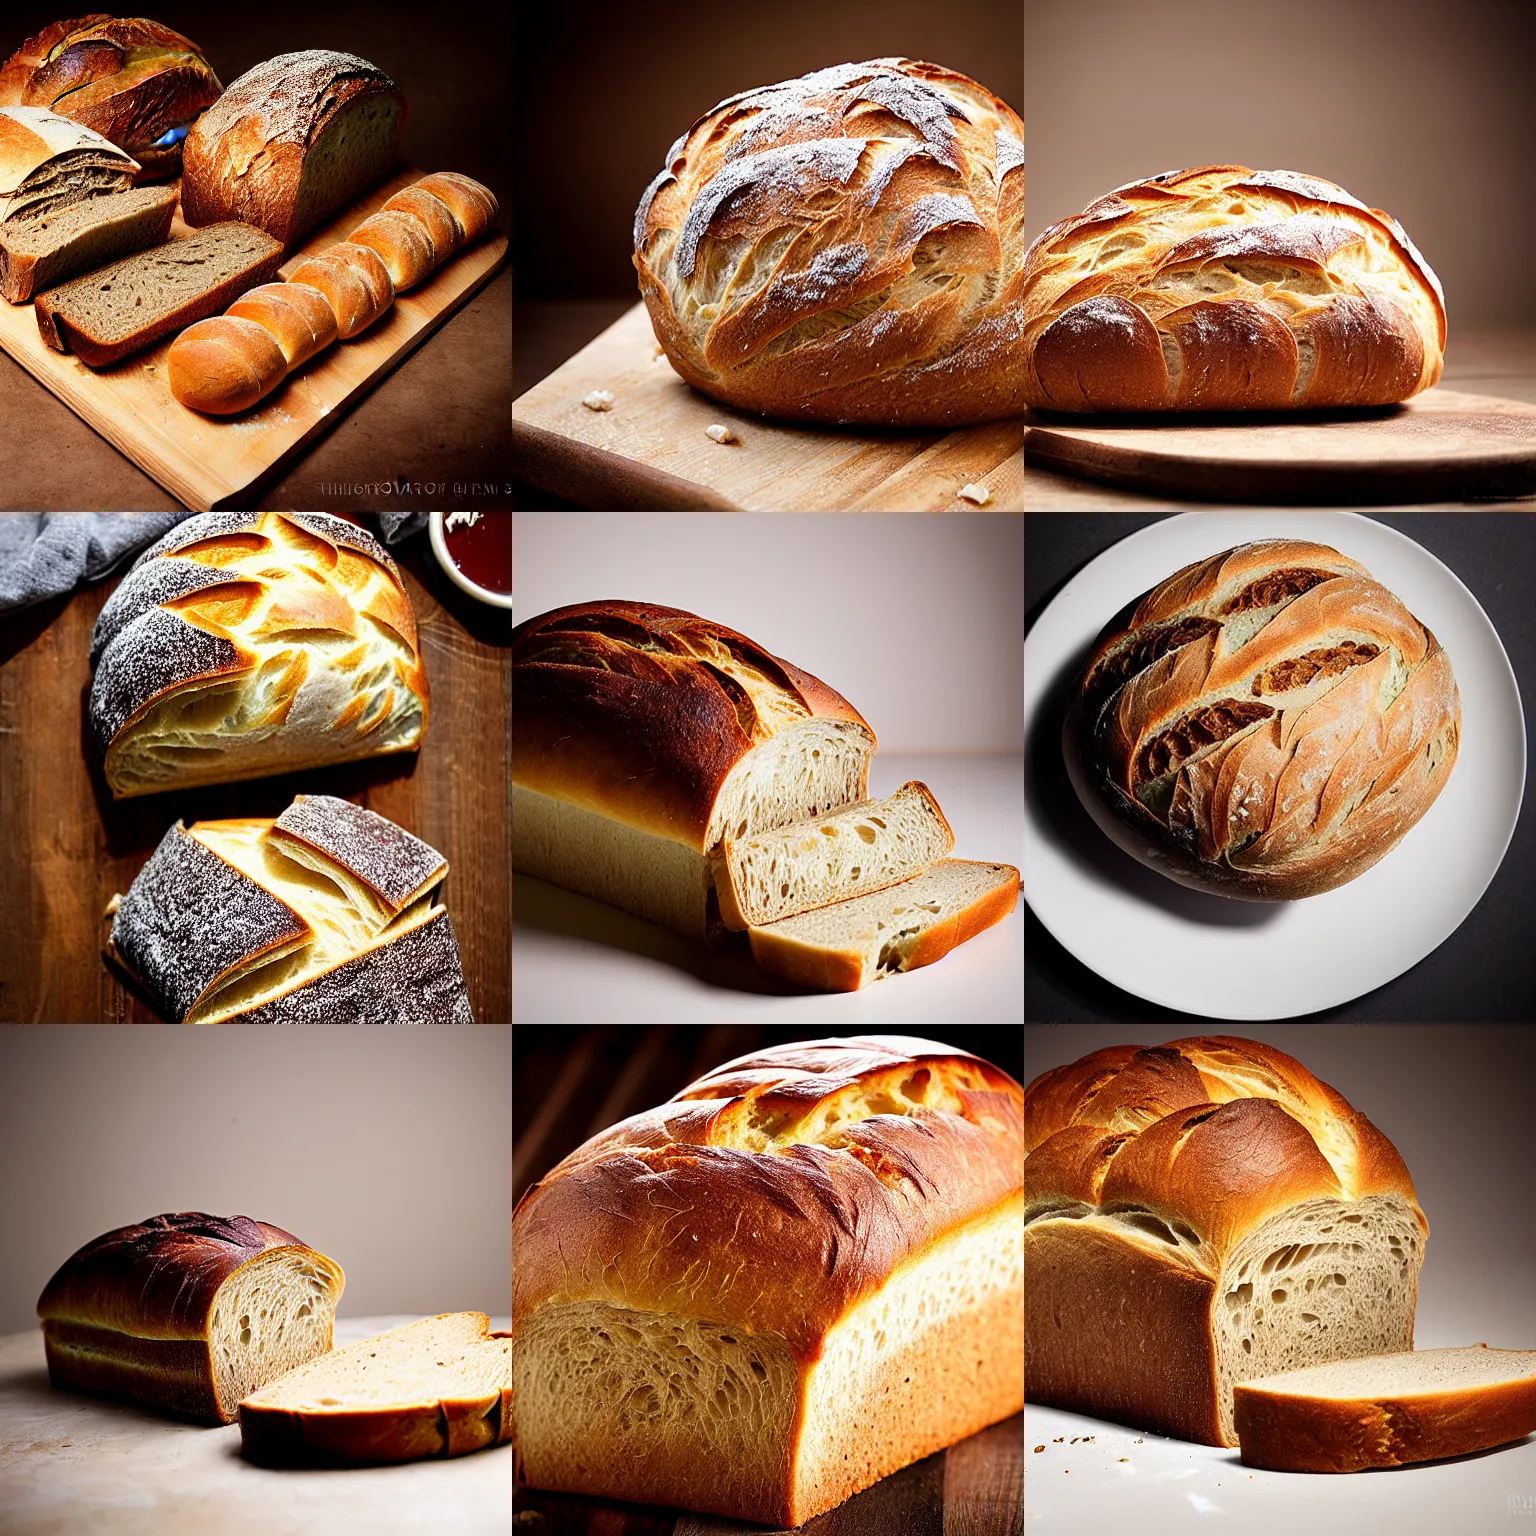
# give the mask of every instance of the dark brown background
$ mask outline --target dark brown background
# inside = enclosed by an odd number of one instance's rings
[[[458,937],[467,986],[479,1023],[510,1021],[510,630],[506,613],[477,603],[448,582],[421,535],[393,548],[416,612],[431,692],[431,714],[423,749],[283,776],[113,801],[85,728],[91,630],[118,576],[0,619],[0,1023],[156,1022],[158,1016],[103,960],[106,903],[129,885],[173,821],[278,815],[299,792],[351,798],[404,826],[442,852],[451,866],[442,894]]]
[[[514,316],[514,396],[526,391],[639,300],[631,253],[635,207],[677,136],[726,96],[835,64],[891,56],[922,58],[971,75],[1023,113],[1024,0],[773,0],[767,4],[702,7],[673,0],[634,5],[618,0],[520,6],[515,42],[514,191],[520,215],[511,244],[518,285]],[[551,506],[548,494],[531,491],[519,505]]]
[[[660,1104],[706,1071],[742,1055],[774,1045],[819,1038],[815,1029],[763,1026],[601,1027],[513,1026],[513,1201],[591,1135],[630,1115]],[[844,1536],[1023,1536],[1022,1417],[1014,1416],[890,1476],[798,1530]],[[516,1488],[514,1510],[539,1512],[547,1536],[679,1536],[705,1528],[720,1535],[767,1536],[766,1528],[717,1517],[702,1518],[654,1507]],[[1016,1027],[944,1027],[940,1037],[944,1043],[984,1057],[1022,1081],[1022,1033]]]
[[[1453,350],[1457,330],[1536,326],[1536,290],[1527,271],[1536,225],[1530,191],[1536,148],[1536,92],[1530,85],[1536,10],[1527,0],[1292,0],[1281,6],[1240,0],[1214,7],[1202,0],[1027,0],[1027,83],[1030,148],[1028,231],[1032,236],[1124,182],[1189,166],[1226,162],[1326,176],[1401,221],[1446,285]]]
[[[409,103],[402,154],[424,171],[454,170],[481,180],[496,193],[507,228],[511,206],[510,4],[473,0],[424,0],[415,4],[277,0],[222,6],[176,0],[146,0],[143,10],[197,42],[226,86],[251,66],[279,53],[329,47],[366,57],[396,79]],[[288,470],[259,489],[253,506],[276,509],[449,508],[506,505],[510,491],[510,275],[504,270]],[[0,505],[13,508],[175,510],[180,504],[9,359],[0,353],[0,421],[9,424],[0,442]],[[89,11],[51,1],[0,6],[0,61],[42,25]],[[441,489],[389,492],[372,484],[385,480]]]

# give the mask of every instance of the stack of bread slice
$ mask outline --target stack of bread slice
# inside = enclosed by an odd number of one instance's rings
[[[1020,876],[1012,865],[950,859],[955,834],[927,785],[911,780],[888,798],[858,802],[827,814],[737,840],[727,838],[713,865],[722,918],[728,927],[747,931],[756,963],[791,980],[831,991],[853,991],[888,975],[929,965],[970,937],[1010,915],[1016,904]]]

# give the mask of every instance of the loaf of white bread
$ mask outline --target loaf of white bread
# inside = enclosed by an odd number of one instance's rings
[[[941,1043],[899,1035],[797,1041],[725,1062],[654,1108],[594,1135],[525,1193],[514,1211],[512,1348],[517,1479],[534,1487],[705,1511],[775,1527],[799,1526],[891,1473],[1019,1411],[1023,1401],[1023,1147],[1020,1085],[995,1065]]]
[[[382,545],[359,525],[330,513],[216,513],[192,515],[143,552],[104,606],[92,635],[89,721],[112,793],[119,798],[313,768],[418,747],[427,726],[430,698],[412,607],[400,570]]]
[[[124,1398],[154,1409],[209,1424],[232,1423],[243,1397],[332,1348],[334,1313],[345,1282],[341,1267],[284,1230],[243,1216],[221,1217],[194,1211],[159,1215],[95,1238],[70,1257],[49,1280],[37,1304],[52,1386]]]
[[[1418,1280],[1428,1228],[1407,1169],[1393,1145],[1367,1118],[1290,1056],[1253,1040],[1218,1036],[1173,1040],[1163,1047],[1111,1046],[1035,1077],[1024,1093],[1027,1398],[1213,1446],[1237,1446],[1233,1385],[1301,1367],[1412,1349]]]
[[[186,407],[221,416],[247,410],[271,392],[292,372],[334,341],[352,339],[380,319],[392,306],[395,295],[417,284],[463,246],[477,239],[497,216],[498,204],[490,190],[467,177],[444,171],[428,176],[390,198],[381,210],[359,225],[349,237],[300,262],[283,281],[248,290],[222,315],[201,320],[178,335],[167,357],[167,375],[172,394]]]

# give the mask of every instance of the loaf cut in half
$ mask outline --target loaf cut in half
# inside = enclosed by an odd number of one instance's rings
[[[699,1510],[780,1527],[800,1525],[891,1473],[1019,1411],[1022,1405],[1021,1087],[985,1060],[936,1042],[897,1035],[796,1041],[717,1066],[661,1105],[598,1133],[524,1194],[513,1215],[513,1363],[518,1478],[533,1487]]]
[[[890,886],[912,877],[951,851],[954,841],[952,830],[927,785],[912,780],[886,799],[862,802],[820,817],[740,840],[727,839],[715,870],[722,917],[728,928],[743,930]]]
[[[34,218],[99,195],[131,189],[140,166],[132,157],[99,133],[38,105],[0,104],[0,224]],[[14,92],[0,91],[0,97],[20,99]]]
[[[345,1282],[339,1266],[282,1229],[241,1216],[227,1218],[188,1212],[156,1216],[99,1237],[70,1257],[51,1278],[38,1301],[51,1384],[125,1399],[209,1424],[234,1422],[242,1398],[331,1349],[334,1313]]]
[[[391,1463],[465,1455],[511,1439],[511,1335],[489,1331],[489,1318],[480,1312],[434,1316],[334,1351],[264,1386],[239,1404],[243,1455],[256,1462],[278,1465],[320,1462]]]
[[[174,824],[125,895],[113,899],[109,955],[138,979],[170,1021],[187,1023],[366,1024],[473,1023],[450,917],[437,897],[449,866],[436,850],[380,815],[334,797],[300,795],[278,818]]]
[[[739,840],[864,800],[875,734],[847,700],[819,680],[734,630],[679,609],[611,599],[557,609],[527,621],[513,630],[513,868],[605,901],[700,940],[724,934],[711,864],[727,837]]]
[[[1174,573],[1110,620],[1094,646],[1070,710],[1064,737],[1067,766],[1084,806],[1127,853],[1179,883],[1215,894],[1251,900],[1288,900],[1320,894],[1357,877],[1390,852],[1432,805],[1454,769],[1460,734],[1460,700],[1449,657],[1432,633],[1361,564],[1326,545],[1279,538],[1237,546]]]
[[[1434,273],[1395,219],[1318,176],[1218,164],[1129,183],[1041,233],[1024,258],[1020,356],[1028,405],[1067,412],[1308,409],[1384,405],[1408,399],[1439,380],[1447,334],[1443,291]]]
[[[854,991],[887,976],[933,964],[960,944],[1010,915],[1017,905],[1019,870],[1006,864],[944,859],[912,878],[873,893],[829,905],[750,930],[752,956],[761,967],[804,985],[830,991]]]
[[[1216,1036],[1181,1039],[1160,1047],[1117,1046],[1101,1050],[1035,1078],[1025,1090],[1026,1386],[1029,1399],[1213,1445],[1236,1445],[1234,1383],[1331,1361],[1411,1349],[1419,1274],[1428,1228],[1401,1156],[1373,1124],[1290,1056],[1250,1039]]]
[[[146,187],[95,196],[34,218],[0,224],[0,294],[11,304],[22,304],[41,291],[134,252],[165,242],[177,200],[175,188]]]
[[[108,367],[187,326],[220,311],[248,288],[273,278],[282,260],[282,246],[259,230],[242,223],[228,221],[131,256],[40,295],[34,305],[40,336],[54,350],[73,353],[92,368]]]
[[[398,567],[374,537],[350,521],[325,513],[204,513],[187,519],[143,553],[101,611],[93,636],[89,718],[109,786],[118,797],[275,774],[418,747],[427,725],[429,697],[412,606]]]
[[[634,223],[634,262],[655,333],[677,373],[697,390],[741,410],[804,421],[946,428],[1022,415],[1024,406],[1024,123],[1000,98],[964,74],[919,60],[883,58],[833,66],[726,98],[678,138],[638,205]]]
[[[1466,1455],[1521,1439],[1536,1431],[1536,1351],[1495,1350],[1484,1345],[1416,1351],[1335,1362],[1239,1383],[1234,1390],[1236,1426],[1244,1464],[1282,1471],[1344,1473]]]

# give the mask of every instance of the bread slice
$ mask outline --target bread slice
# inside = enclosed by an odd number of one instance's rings
[[[284,256],[282,244],[265,233],[246,224],[232,222],[209,226],[188,237],[144,251],[40,295],[34,303],[40,333],[46,344],[61,352],[73,352],[92,368],[107,366],[207,316],[220,312],[248,289],[273,277]]]
[[[14,305],[31,300],[34,293],[166,240],[177,199],[175,187],[146,187],[92,197],[35,218],[0,225],[0,295]]]
[[[803,821],[742,840],[727,839],[716,871],[722,920],[732,929],[745,930],[894,885],[919,873],[952,851],[955,836],[927,785],[912,780],[886,799],[865,801],[811,820]]]
[[[1405,1352],[1344,1360],[1255,1379],[1234,1386],[1235,1420],[1243,1463],[1268,1469],[1311,1472],[1349,1472],[1459,1456],[1517,1440],[1536,1430],[1536,1351],[1502,1350],[1479,1346]]]
[[[484,1313],[456,1313],[427,1318],[333,1352],[286,1375],[245,1399],[239,1406],[243,1454],[263,1464],[324,1462],[387,1463],[462,1455],[511,1439],[511,1335],[489,1332],[489,1318]]]
[[[758,964],[793,981],[831,991],[854,991],[887,975],[932,964],[961,943],[1011,914],[1016,904],[1020,875],[1012,865],[945,859],[914,878],[882,890],[749,930],[752,953]]]

